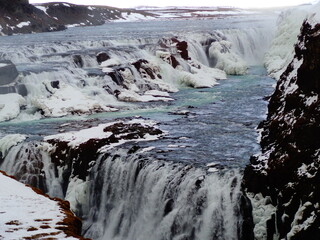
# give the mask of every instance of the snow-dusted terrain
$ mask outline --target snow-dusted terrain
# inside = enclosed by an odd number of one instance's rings
[[[131,10],[85,6],[81,11],[73,4],[56,3],[36,6],[37,12],[70,29],[63,32],[0,37],[0,125],[0,167],[9,174],[15,175],[19,181],[38,187],[50,195],[68,200],[73,211],[84,220],[83,235],[94,239],[121,240],[144,239],[230,239],[263,240],[268,239],[319,240],[319,124],[319,22],[320,4],[300,6],[281,13],[275,29],[274,14],[264,15],[237,9],[223,8],[142,8]],[[66,202],[54,201],[0,173],[0,227],[0,239],[39,238],[48,234],[57,239],[73,239],[73,233],[62,231],[59,224],[72,215],[63,206]],[[261,152],[251,158],[251,164],[245,169],[243,187],[249,192],[247,197],[242,188],[243,162],[249,157],[241,152],[256,150],[254,129],[258,119],[262,120],[265,103],[261,103],[268,80],[262,70],[252,65],[266,65],[268,73],[279,81],[270,101],[267,120],[260,124]],[[30,19],[21,19],[9,28],[15,33],[29,29],[33,23]],[[124,119],[114,119],[146,111],[145,115],[160,119],[158,122],[137,116]],[[94,25],[109,21],[106,25],[89,28],[72,28],[76,26]],[[78,9],[69,22],[64,16],[73,10]],[[79,18],[93,20],[72,22]]]
[[[33,239],[76,239],[81,239],[78,237],[70,236],[72,225],[69,226],[64,222],[66,218],[71,217],[67,215],[66,209],[63,209],[60,202],[50,199],[46,196],[40,194],[31,188],[26,186],[18,181],[7,176],[0,172],[0,186],[1,190],[0,197],[0,230],[0,240]],[[65,230],[66,228],[69,228],[67,236]],[[70,223],[73,223],[70,218]],[[73,233],[74,236],[77,234]]]

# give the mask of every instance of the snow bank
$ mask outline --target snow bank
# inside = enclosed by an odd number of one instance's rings
[[[7,176],[0,172],[0,203],[1,201],[0,210],[1,217],[0,218],[0,238],[9,240],[30,238],[34,239],[36,235],[41,236],[52,237],[56,239],[78,239],[73,237],[69,237],[62,231],[58,229],[62,227],[60,224],[66,217],[58,203],[42,195],[38,194],[30,188]]]
[[[15,93],[12,93],[8,94],[0,95],[0,122],[7,121],[15,118],[19,115],[20,111],[20,108],[25,105],[26,105],[26,101],[25,100],[21,95]]]

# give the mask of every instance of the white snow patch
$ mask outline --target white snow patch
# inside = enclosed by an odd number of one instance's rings
[[[5,63],[0,63],[0,68],[4,67],[10,65]]]
[[[318,100],[318,95],[313,96],[309,97],[305,100],[306,107],[307,106],[313,105],[312,104],[317,102]]]
[[[72,237],[67,237],[65,233],[64,233],[56,228],[59,227],[58,222],[61,222],[66,217],[59,206],[58,203],[42,195],[37,194],[32,189],[17,181],[0,173],[0,186],[1,190],[0,195],[0,224],[1,228],[0,232],[1,238],[10,240],[17,239],[24,239],[39,234],[46,234],[57,233],[52,237],[59,239],[77,239]],[[31,228],[35,228],[35,231],[27,231]],[[40,228],[45,225],[49,228]]]
[[[25,100],[21,95],[15,93],[12,93],[8,94],[0,95],[0,122],[5,121],[7,121],[17,117],[19,115],[20,111],[20,107],[26,105],[26,101]]]
[[[75,148],[91,139],[102,139],[109,138],[112,134],[112,132],[104,132],[104,128],[105,128],[114,124],[115,123],[111,123],[109,124],[102,124],[95,127],[90,128],[81,130],[79,131],[70,132],[54,135],[48,136],[44,138],[45,141],[54,140],[56,140],[64,142],[68,142],[68,146]]]
[[[27,22],[22,22],[16,25],[18,28],[21,28],[25,26],[28,26],[32,23],[29,21]]]

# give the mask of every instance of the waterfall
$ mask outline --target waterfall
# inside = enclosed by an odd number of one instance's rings
[[[124,149],[117,149],[98,157],[85,182],[71,175],[68,166],[57,167],[50,158],[45,144],[33,143],[24,143],[10,149],[1,165],[1,169],[17,177],[20,181],[40,188],[52,196],[66,197],[66,200],[78,199],[75,211],[83,220],[83,234],[93,239],[123,240],[146,239],[173,239],[177,240],[188,239],[195,239],[204,240],[215,239],[224,240],[241,239],[242,221],[241,198],[243,198],[241,191],[241,173],[237,170],[227,170],[222,173],[208,173],[201,167],[175,162],[159,160],[144,153],[132,153],[132,150]]]
[[[90,196],[90,202],[84,215],[84,236],[96,239],[120,240],[147,239],[199,239],[203,240],[210,239],[239,239],[241,221],[239,201],[241,194],[240,189],[241,175],[236,169],[222,174],[208,174],[201,168],[183,164],[156,160],[151,158],[142,157],[137,154],[128,154],[126,150],[120,149],[111,154],[101,155],[91,173],[89,182]]]

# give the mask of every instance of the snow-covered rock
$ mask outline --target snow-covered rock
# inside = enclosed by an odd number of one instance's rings
[[[69,203],[58,199],[51,199],[47,196],[42,194],[40,190],[34,189],[23,184],[8,176],[3,172],[0,171],[0,186],[1,190],[0,195],[0,216],[0,238],[9,240],[20,239],[39,239],[48,238],[73,240],[74,239],[80,239],[81,229],[81,221],[72,214],[69,208]]]
[[[251,158],[251,163],[246,169],[244,176],[245,185],[249,192],[260,193],[265,197],[270,196],[268,204],[272,204],[276,209],[264,226],[265,233],[260,233],[263,237],[256,239],[310,239],[315,240],[320,238],[320,197],[319,193],[320,171],[319,161],[320,157],[320,112],[319,105],[320,83],[320,24],[315,24],[306,20],[301,27],[301,32],[298,38],[298,42],[295,46],[295,54],[294,58],[281,76],[269,103],[267,120],[261,123],[262,133],[261,144],[262,152]],[[259,204],[257,212],[267,207]]]

